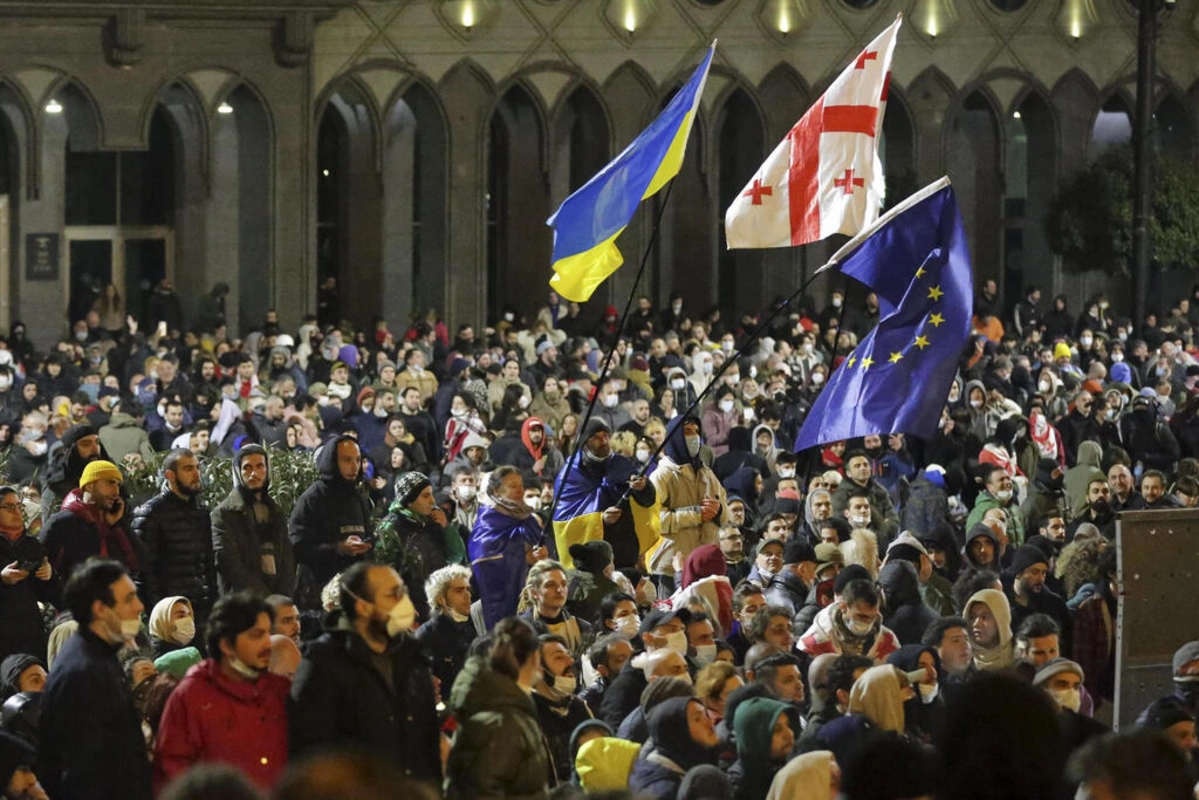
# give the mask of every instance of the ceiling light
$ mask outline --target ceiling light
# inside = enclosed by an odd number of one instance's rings
[[[45,107],[45,111],[50,114],[59,114],[63,112],[64,108],[56,99],[51,99]]]
[[[232,114],[234,111],[233,107],[227,102],[223,102],[218,106],[217,111],[219,114],[226,115]]]

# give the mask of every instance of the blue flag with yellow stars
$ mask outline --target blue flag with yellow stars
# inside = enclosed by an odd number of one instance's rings
[[[839,250],[824,268],[836,267],[877,293],[880,322],[831,375],[829,382],[814,403],[795,442],[795,450],[871,434],[905,433],[925,438],[933,437],[970,330],[973,298],[972,268],[962,220],[948,178],[942,178],[895,207]]]

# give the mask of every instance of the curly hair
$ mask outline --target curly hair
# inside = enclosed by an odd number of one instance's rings
[[[433,572],[427,579],[425,583],[425,592],[429,603],[435,608],[440,607],[441,603],[453,580],[460,578],[469,582],[471,577],[470,569],[458,564],[452,564]]]
[[[1103,578],[1101,563],[1101,556],[1108,544],[1105,538],[1077,540],[1065,546],[1058,557],[1056,567],[1056,575],[1062,579],[1066,593],[1066,599],[1073,598],[1080,588],[1087,583],[1101,583]]]

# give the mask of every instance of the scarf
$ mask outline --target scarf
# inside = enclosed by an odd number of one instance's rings
[[[71,491],[64,500],[61,508],[83,518],[96,527],[99,535],[99,553],[101,558],[114,558],[123,562],[131,571],[136,572],[139,568],[138,559],[123,528],[110,526],[104,518],[103,514],[97,511],[94,506],[90,506],[84,503],[81,489],[76,488]]]
[[[1056,432],[1049,423],[1046,417],[1035,410],[1030,416],[1032,432],[1031,438],[1037,446],[1038,452],[1041,458],[1052,458],[1056,460],[1059,454]]]
[[[881,619],[877,617],[870,631],[862,636],[857,635],[850,631],[844,621],[840,611],[834,610],[832,617],[833,625],[836,631],[837,637],[841,644],[842,654],[849,655],[863,656],[870,652],[881,626]]]

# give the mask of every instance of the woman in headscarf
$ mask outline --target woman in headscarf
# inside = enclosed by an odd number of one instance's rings
[[[763,485],[761,473],[753,467],[746,466],[738,469],[721,482],[728,495],[735,495],[742,499],[745,509],[744,526],[752,528],[756,524],[755,513]]]
[[[801,755],[794,758],[776,774],[765,800],[795,800],[799,798],[806,800],[836,800],[840,792],[841,772],[832,752],[825,750],[819,750]]]
[[[688,380],[696,395],[702,394],[711,382],[714,370],[712,353],[707,350],[700,348],[695,350],[691,357],[692,370]]]
[[[719,742],[713,723],[706,713],[702,703],[694,697],[677,697],[662,701],[648,715],[648,727],[652,743],[647,743],[630,773],[629,790],[635,794],[659,800],[675,800],[685,775],[694,767],[714,764],[716,748]]]
[[[1010,604],[1003,592],[993,589],[983,589],[971,596],[964,606],[964,616],[969,625],[974,664],[979,670],[991,672],[1005,670],[1015,662]]]
[[[925,744],[939,746],[942,740],[945,717],[945,701],[940,692],[940,682],[942,674],[940,658],[936,647],[914,644],[904,646],[887,657],[887,662],[909,676],[912,681],[912,695],[903,702],[905,731],[910,738]],[[923,672],[922,676],[918,678],[913,673]]]
[[[192,605],[186,597],[176,596],[162,599],[154,607],[150,614],[148,627],[155,658],[191,646],[196,633],[196,623]]]
[[[769,426],[764,424],[760,424],[753,429],[753,453],[765,461],[768,473],[773,473],[775,469],[777,456],[782,451],[776,446],[774,430]]]

